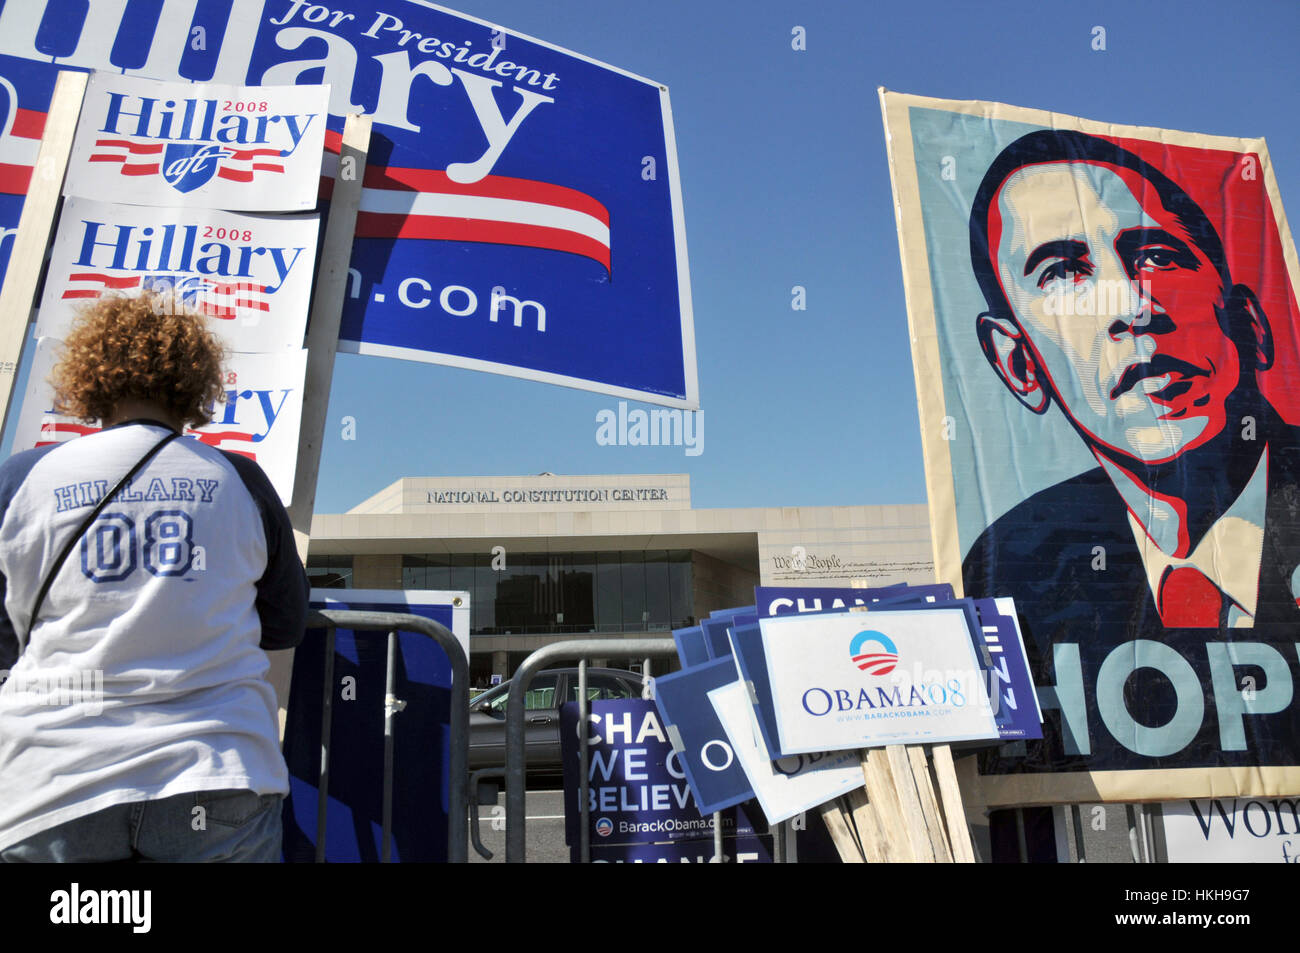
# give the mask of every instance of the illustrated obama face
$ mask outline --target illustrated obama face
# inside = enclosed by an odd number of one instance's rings
[[[1240,353],[1221,325],[1225,289],[1222,275],[1177,215],[1170,212],[1147,181],[1134,170],[1099,161],[1063,160],[1026,165],[1007,176],[988,207],[988,248],[992,272],[1011,313],[981,315],[978,332],[986,355],[1008,388],[1031,409],[1042,413],[1052,398],[1093,449],[1151,464],[1167,461],[1214,438],[1227,425],[1227,402],[1245,374]]]

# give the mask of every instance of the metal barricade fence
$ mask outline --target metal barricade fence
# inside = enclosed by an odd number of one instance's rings
[[[412,614],[348,610],[313,610],[307,627],[326,629],[321,721],[321,757],[318,790],[316,862],[324,862],[325,857],[336,628],[358,631],[385,631],[388,635],[385,699],[381,862],[391,862],[393,775],[393,716],[405,706],[394,694],[398,631],[411,631],[433,639],[448,655],[452,671],[449,735],[450,749],[448,807],[448,862],[463,863],[468,861],[470,775],[468,769],[469,725],[469,663],[457,637],[441,623]],[[585,639],[556,643],[530,654],[511,679],[506,717],[506,862],[519,863],[525,860],[526,830],[525,695],[534,676],[549,662],[579,660],[579,724],[587,723],[589,711],[585,677],[587,660],[617,654],[651,659],[677,656],[673,639]],[[1134,862],[1151,862],[1152,818],[1140,806],[1125,805]],[[587,732],[580,732],[580,802],[582,809],[580,853],[584,860],[589,858],[587,813],[589,774]],[[1085,860],[1080,805],[1067,806],[1077,861]],[[1021,862],[1027,860],[1021,811],[1015,809]],[[784,860],[779,829],[776,861]],[[715,822],[715,842],[721,839],[721,826]]]
[[[676,657],[677,651],[674,639],[656,639],[584,639],[555,643],[533,652],[516,671],[511,681],[506,712],[506,863],[521,863],[525,861],[526,825],[525,782],[526,769],[524,707],[525,695],[534,676],[547,662],[580,659],[579,724],[587,724],[589,711],[585,680],[585,661],[615,654],[643,658]],[[580,828],[583,841],[582,854],[587,857],[587,814],[588,756],[587,731],[581,731],[579,776],[582,784],[579,797],[583,812]]]
[[[393,763],[393,716],[405,706],[394,694],[398,631],[414,632],[432,638],[446,653],[451,663],[452,677],[449,724],[450,752],[448,805],[448,862],[465,863],[468,858],[468,746],[469,668],[465,652],[454,634],[438,622],[412,614],[349,610],[321,610],[312,612],[308,619],[308,628],[324,628],[326,632],[321,723],[321,762],[318,786],[316,862],[323,863],[325,858],[329,773],[330,735],[333,709],[335,638],[337,627],[358,631],[384,631],[388,633],[384,723],[384,753],[381,862],[391,862]]]

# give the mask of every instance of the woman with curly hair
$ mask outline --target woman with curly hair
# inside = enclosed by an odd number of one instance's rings
[[[251,460],[178,437],[185,427],[209,423],[214,402],[222,399],[221,348],[197,315],[170,312],[161,298],[113,297],[96,300],[72,329],[52,379],[59,411],[103,424],[101,432],[17,454],[0,466],[0,672],[12,670],[0,689],[0,861],[224,860],[275,861],[280,855],[280,800],[289,789],[266,650],[294,647],[303,636],[308,588],[287,515],[264,473]]]

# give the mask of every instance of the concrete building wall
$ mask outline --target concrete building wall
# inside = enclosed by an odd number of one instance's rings
[[[402,589],[402,554],[359,555],[354,559],[353,570],[353,587],[361,589]]]
[[[757,572],[696,552],[692,556],[692,597],[697,621],[708,616],[715,610],[745,605],[752,603],[754,586],[760,584]]]
[[[311,555],[352,557],[352,585],[357,588],[402,589],[402,556],[435,553],[488,553],[499,544],[508,554],[685,550],[692,553],[692,606],[697,620],[718,609],[751,604],[755,585],[846,586],[858,578],[872,585],[934,582],[927,508],[922,505],[692,509],[689,474],[571,475],[544,474],[524,477],[414,477],[401,479],[344,514],[320,514],[313,520]],[[507,659],[573,635],[473,635],[472,653],[498,672]],[[606,633],[614,641],[624,636]]]

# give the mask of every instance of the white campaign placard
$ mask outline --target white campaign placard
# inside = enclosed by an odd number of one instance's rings
[[[319,223],[318,215],[269,216],[200,209],[142,207],[71,198],[65,201],[53,247],[36,328],[37,335],[64,339],[80,306],[107,293],[135,294],[144,290],[160,294],[177,309],[195,310],[207,316],[209,327],[232,352],[282,351],[302,348],[311,289]]]
[[[286,506],[291,500],[296,464],[307,351],[301,350],[276,354],[232,354],[226,366],[226,402],[216,407],[213,423],[198,430],[187,429],[186,435],[209,445],[254,459],[262,468]],[[100,430],[98,422],[87,424],[53,412],[53,391],[47,380],[58,358],[61,342],[51,338],[40,338],[37,345],[12,448],[16,452],[71,439]]]
[[[1162,803],[1161,810],[1168,863],[1212,862],[1217,863],[1296,863],[1300,855],[1300,796],[1282,797],[1197,799]]]
[[[759,620],[772,691],[782,755],[908,743],[931,743],[998,738],[998,733],[981,670],[970,639],[965,613],[960,609],[927,609],[817,615],[789,615]]]
[[[775,824],[864,785],[865,780],[860,757],[855,751],[802,754],[773,761],[763,740],[746,687],[743,682],[737,681],[707,693],[740,763],[770,824]]]
[[[316,207],[329,97],[329,86],[276,86],[256,87],[157,81],[97,71],[89,81],[72,150],[64,195],[92,198],[111,196],[124,203],[169,207],[181,206],[258,211],[300,211]]]

